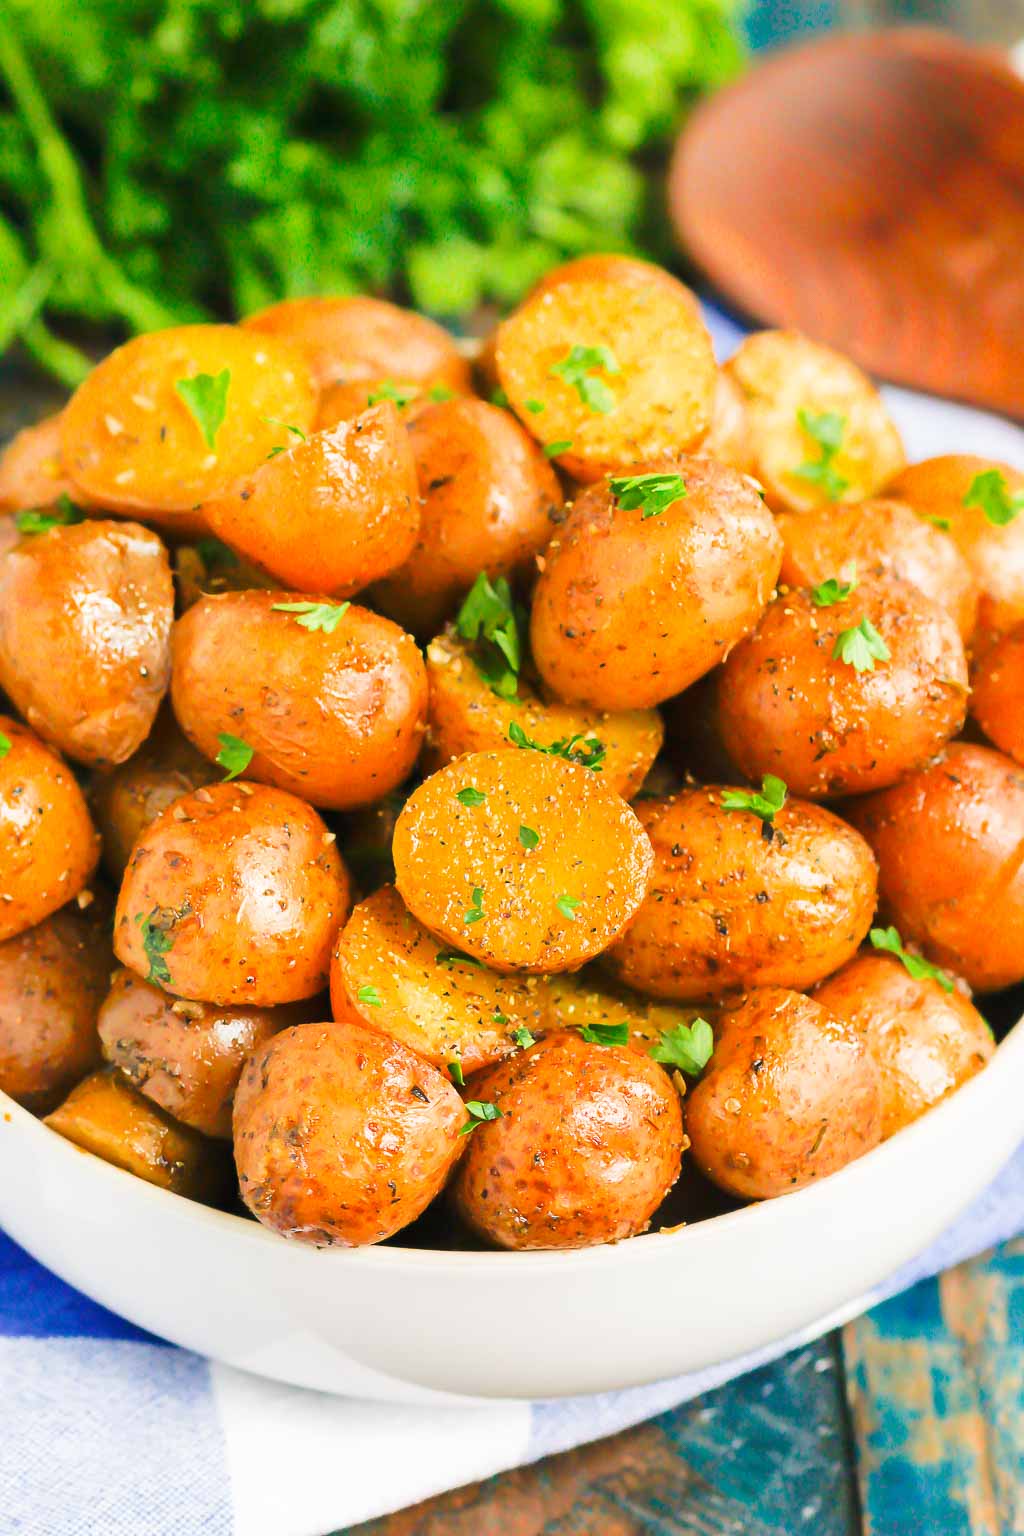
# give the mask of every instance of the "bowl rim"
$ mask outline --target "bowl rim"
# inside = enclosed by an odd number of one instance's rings
[[[349,1248],[291,1242],[259,1223],[230,1212],[218,1210],[153,1184],[96,1156],[65,1138],[0,1091],[0,1121],[18,1125],[30,1134],[63,1141],[67,1154],[88,1157],[99,1179],[130,1182],[135,1198],[167,1202],[166,1215],[196,1222],[246,1244],[269,1246],[283,1264],[346,1264],[364,1271],[433,1270],[472,1274],[492,1271],[500,1263],[508,1270],[578,1271],[659,1260],[669,1248],[712,1243],[741,1225],[752,1235],[777,1224],[783,1211],[795,1220],[843,1190],[884,1175],[884,1170],[911,1144],[942,1137],[957,1117],[969,1117],[974,1102],[992,1092],[993,1079],[1016,1071],[1024,1099],[1024,1015],[1008,1031],[987,1065],[950,1095],[892,1137],[829,1176],[776,1199],[753,1202],[729,1212],[662,1231],[649,1232],[621,1242],[582,1249],[544,1250],[455,1250],[378,1245]]]

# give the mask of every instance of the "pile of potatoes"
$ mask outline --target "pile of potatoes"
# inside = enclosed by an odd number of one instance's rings
[[[995,1040],[971,998],[1024,980],[1024,487],[1010,466],[954,455],[907,467],[898,433],[873,385],[846,359],[791,331],[753,334],[720,369],[693,296],[669,273],[619,255],[579,259],[549,274],[474,357],[431,321],[374,298],[291,299],[237,325],[195,325],[138,337],[100,362],[59,415],[21,433],[0,463],[0,1088],[77,1144],[166,1189],[246,1211],[285,1236],[324,1246],[380,1243],[419,1219],[433,1244],[566,1249],[620,1240],[730,1202],[776,1197],[829,1175],[900,1130],[985,1066]]]

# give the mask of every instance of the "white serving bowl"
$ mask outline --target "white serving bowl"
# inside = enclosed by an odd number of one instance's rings
[[[238,1216],[217,1212],[151,1186],[73,1146],[0,1093],[0,1226],[51,1270],[101,1304],[168,1340],[235,1366],[302,1386],[383,1400],[442,1402],[456,1397],[537,1399],[642,1385],[748,1353],[846,1309],[934,1239],[987,1185],[1014,1152],[1024,1129],[1024,1022],[1009,1033],[989,1066],[943,1104],[884,1145],[816,1186],[677,1230],[576,1253],[446,1252],[393,1247],[322,1251],[291,1243]]]

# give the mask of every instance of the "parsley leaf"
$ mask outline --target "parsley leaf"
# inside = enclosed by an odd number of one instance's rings
[[[307,441],[306,433],[296,426],[270,417],[263,417],[264,422],[270,425],[280,427],[287,432],[294,435],[303,442]],[[272,458],[285,451],[287,445],[279,444],[271,448],[266,458]]]
[[[196,540],[195,549],[207,571],[238,567],[239,561],[237,554],[220,540],[212,536],[207,536]]]
[[[721,797],[721,803],[724,810],[729,811],[739,810],[751,812],[760,818],[765,826],[771,826],[775,816],[784,806],[787,798],[787,786],[782,780],[772,774],[765,774],[762,779],[761,791],[724,790]]]
[[[373,986],[368,984],[359,988],[357,995],[357,1000],[362,1003],[374,1007],[378,1007],[382,1006],[382,1000],[377,989]]]
[[[620,366],[613,352],[605,346],[586,346],[577,344],[573,346],[567,356],[551,367],[551,373],[562,378],[567,384],[575,389],[581,401],[593,412],[605,414],[615,408],[616,400],[605,381],[595,377],[595,371],[600,370],[610,374],[620,373]]]
[[[538,414],[543,412],[546,408],[544,402],[536,399],[530,399],[525,402],[525,408],[532,414]]]
[[[953,980],[946,972],[919,955],[908,951],[904,948],[899,932],[893,925],[885,929],[877,928],[871,929],[869,936],[871,944],[875,949],[890,953],[900,959],[909,975],[915,979],[934,979],[945,992],[952,992],[954,988]]]
[[[573,440],[556,440],[543,445],[543,454],[549,459],[557,457],[569,451],[573,446]]]
[[[306,602],[277,603],[272,605],[272,610],[290,613],[297,615],[296,623],[311,631],[321,631],[332,635],[351,604],[347,601],[337,605],[326,603]]]
[[[652,1059],[663,1065],[677,1069],[688,1075],[696,1075],[701,1072],[711,1058],[714,1047],[714,1037],[711,1025],[699,1016],[691,1025],[681,1023],[666,1031],[661,1031],[661,1040],[648,1052]]]
[[[456,798],[464,807],[473,808],[484,803],[487,797],[485,792],[480,791],[474,787],[468,786],[457,792]]]
[[[414,383],[399,383],[389,380],[383,380],[367,398],[367,406],[371,407],[385,400],[392,400],[398,409],[403,408],[419,397],[422,392],[421,387]]]
[[[863,617],[859,624],[843,631],[837,637],[833,651],[833,658],[849,664],[858,672],[873,671],[876,660],[889,661],[891,654],[883,639],[867,617]]]
[[[652,473],[643,475],[616,477],[609,480],[609,488],[619,507],[623,510],[640,509],[642,521],[660,515],[672,504],[687,495],[686,485],[681,475],[668,473]]]
[[[506,698],[514,698],[517,693],[522,651],[518,617],[507,578],[499,577],[492,583],[486,573],[481,572],[462,604],[456,619],[456,631],[464,639],[474,643],[473,660],[480,675],[494,694]]]
[[[602,764],[608,749],[596,736],[578,733],[568,738],[558,740],[548,745],[541,744],[528,736],[518,722],[512,721],[508,729],[508,738],[516,747],[538,751],[547,755],[559,757],[596,772],[602,771]]]
[[[5,735],[0,732],[0,759],[4,758],[12,750],[12,741]]]
[[[215,376],[203,373],[177,380],[175,388],[198,424],[208,447],[215,451],[217,433],[225,418],[228,391],[231,377],[230,370],[224,369]]]
[[[801,428],[821,450],[821,457],[815,461],[808,461],[791,471],[792,475],[818,487],[829,501],[837,501],[850,484],[834,467],[834,460],[841,447],[847,419],[841,414],[830,412],[818,414],[801,409],[797,413],[797,419]]]
[[[832,606],[847,599],[859,585],[855,562],[848,567],[849,579],[845,582],[837,578],[830,578],[812,589],[810,595],[815,606],[822,608]]]
[[[146,980],[159,985],[170,985],[171,975],[164,957],[173,949],[174,939],[172,931],[177,922],[189,914],[191,909],[187,901],[180,910],[154,907],[148,915],[137,913],[135,920],[141,931],[143,950],[149,966]]]
[[[594,1043],[606,1046],[624,1046],[628,1044],[629,1038],[629,1028],[627,1023],[613,1024],[594,1023],[579,1026],[582,1038],[589,1043]]]
[[[465,1086],[465,1078],[461,1062],[458,1058],[454,1058],[446,1062],[451,1079],[457,1086],[461,1087]]]
[[[483,920],[484,915],[483,904],[483,889],[475,886],[472,891],[472,905],[463,913],[463,921],[467,926]]]
[[[454,950],[438,951],[435,957],[435,963],[450,968],[458,963],[483,969],[482,962],[475,957],[466,955]]]
[[[997,468],[976,474],[963,500],[963,505],[968,508],[976,507],[982,511],[989,522],[997,526],[1005,526],[1012,522],[1024,508],[1024,491],[1010,497],[1005,477]]]
[[[535,1038],[527,1026],[520,1026],[513,1032],[511,1037],[516,1046],[523,1049],[527,1049],[535,1043]]]
[[[576,911],[582,900],[565,894],[561,894],[556,900],[556,907],[566,919],[575,921],[576,917]]]
[[[490,402],[497,407],[505,409],[509,407],[509,398],[507,393],[502,386],[497,386],[492,391],[490,397]]]
[[[530,851],[538,845],[539,841],[539,834],[533,829],[525,825],[521,824],[518,831],[519,840],[522,846],[525,850]]]
[[[480,1124],[491,1122],[503,1117],[502,1112],[496,1104],[484,1101],[471,1100],[466,1102],[465,1107],[470,1117],[461,1128],[459,1134],[463,1135],[468,1134],[477,1129]]]
[[[31,509],[19,511],[14,514],[14,522],[19,533],[27,536],[41,534],[55,527],[76,524],[84,520],[84,514],[81,509],[74,505],[66,494],[62,494],[54,506],[42,509]]]
[[[242,739],[228,733],[218,733],[219,751],[216,757],[217,764],[226,769],[224,783],[236,778],[249,767],[255,750]]]

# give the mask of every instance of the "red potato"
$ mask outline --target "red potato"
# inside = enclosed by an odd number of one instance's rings
[[[81,501],[81,494],[75,493],[62,465],[60,443],[61,419],[59,414],[54,414],[17,433],[0,456],[0,512],[52,507],[64,496]]]
[[[148,736],[170,678],[170,642],[174,597],[167,552],[155,534],[137,524],[96,520],[52,529],[23,539],[0,560],[0,684],[37,734],[76,760],[94,766],[110,766],[127,760]]]
[[[80,1079],[100,1064],[101,1056],[97,1025],[98,1010],[106,992],[112,961],[110,943],[102,922],[78,910],[73,902],[42,922],[0,944],[0,1089],[33,1112],[43,1113],[55,1106]]]
[[[814,990],[814,998],[834,1016],[846,1020],[860,1033],[879,1070],[882,1095],[882,1137],[883,1141],[922,1115],[982,1069],[996,1051],[992,1030],[964,994],[957,990],[947,991],[932,977],[914,978],[896,957],[870,951],[859,955]]]
[[[459,1132],[467,1117],[457,1091],[431,1065],[399,1043],[358,1023],[305,1024],[282,1032],[250,1057],[234,1099],[234,1145],[242,1198],[257,1220],[288,1237],[319,1246],[355,1247],[383,1241],[417,1218],[443,1187],[465,1144]]]
[[[216,760],[224,735],[235,735],[254,750],[246,771],[250,778],[285,789],[321,807],[345,810],[375,802],[407,778],[419,754],[426,722],[427,684],[422,658],[412,639],[387,619],[362,607],[348,606],[329,630],[312,629],[302,622],[317,603],[297,593],[250,591],[200,599],[177,623],[173,646],[172,700],[177,718],[188,738],[211,760]]]
[[[756,986],[779,985],[802,991],[852,958],[867,933],[875,910],[877,871],[870,848],[859,834],[822,806],[790,799],[775,816],[768,840],[761,819],[750,810],[727,810],[723,804],[725,788],[684,790],[671,799],[639,802],[635,809],[655,851],[655,873],[646,899],[624,935],[603,957],[603,962],[621,981],[650,995],[698,1002]]]
[[[985,747],[953,741],[939,758],[885,791],[847,804],[843,811],[871,845],[878,861],[881,910],[899,931],[904,942],[919,945],[928,958],[966,980],[975,992],[995,991],[1024,979],[1024,773],[1009,759]]]
[[[279,421],[309,433],[317,409],[315,386],[304,356],[281,340],[227,325],[189,325],[138,336],[110,354],[88,375],[61,414],[60,454],[76,498],[125,516],[138,516],[183,537],[207,532],[200,504],[244,474],[250,474],[289,434]],[[215,408],[207,421],[212,441],[178,386],[205,377],[217,402],[223,387],[215,383],[227,372],[222,422]]]
[[[600,479],[603,475],[693,448],[703,440],[710,425],[717,372],[711,341],[692,293],[665,272],[628,258],[597,256],[552,272],[496,331],[493,355],[498,381],[516,415],[570,475],[584,483]]]
[[[85,889],[99,859],[99,841],[82,792],[68,766],[25,727],[9,716],[0,715],[0,941],[14,937],[45,919]]]
[[[102,839],[104,864],[115,885],[120,885],[135,842],[156,816],[183,795],[223,776],[188,742],[178,728],[169,707],[159,713],[152,732],[138,752],[114,770],[95,776],[89,788],[89,801]]]
[[[356,380],[388,380],[398,383],[425,381],[468,392],[471,381],[469,364],[460,353],[452,337],[442,327],[423,316],[380,299],[364,296],[298,298],[282,301],[246,318],[244,329],[279,338],[300,347],[308,358],[320,387]]]
[[[634,916],[647,891],[653,863],[651,846],[633,810],[587,768],[533,751],[512,749],[466,755],[434,774],[410,796],[396,824],[393,849],[397,888],[412,913],[445,943],[498,971],[553,972],[574,969],[609,946]]]
[[[501,1117],[479,1125],[466,1139],[470,1142],[453,1181],[454,1206],[464,1222],[490,1242],[505,1249],[575,1249],[622,1240],[647,1230],[652,1216],[678,1178],[685,1141],[679,1097],[669,1077],[658,1065],[627,1048],[590,1044],[573,1032],[556,1032],[517,1055],[476,1075],[466,1089],[473,1100],[497,1107]]]
[[[534,557],[544,548],[563,516],[563,493],[553,470],[533,440],[509,413],[478,399],[454,399],[426,406],[409,424],[408,436],[416,466],[422,508],[418,539],[407,561],[374,588],[374,602],[421,639],[435,634],[479,575],[521,577],[531,573]]]
[[[852,506],[834,505],[806,514],[782,514],[776,522],[785,544],[780,581],[788,587],[815,587],[852,569],[864,576],[890,575],[906,580],[950,612],[966,644],[974,631],[978,607],[978,585],[966,560],[948,535],[917,515],[904,502],[874,498]]]
[[[1011,757],[1020,765],[1024,765],[1024,626],[994,642],[979,661],[973,674],[970,707],[971,714],[991,742]]]
[[[687,1095],[687,1129],[695,1162],[719,1188],[745,1199],[763,1199],[782,1195],[832,1174],[879,1143],[882,1126],[882,1095],[879,1071],[859,1032],[814,1000],[777,986],[755,990],[717,1013],[715,1052],[698,1085]]]
[[[861,579],[846,599],[819,608],[808,591],[790,591],[773,601],[754,633],[733,650],[719,673],[719,722],[725,750],[752,782],[767,772],[781,777],[795,794],[810,797],[866,793],[892,784],[933,757],[963,726],[967,703],[967,667],[962,641],[950,614],[909,584],[891,577]],[[889,655],[865,654],[863,646],[836,654],[867,621]]]
[[[413,550],[420,521],[418,484],[408,438],[392,402],[385,401],[351,421],[290,444],[284,451],[253,467],[251,475],[204,502],[203,512],[214,534],[287,586],[346,597],[400,567]]]
[[[179,798],[146,828],[135,848],[120,891],[115,917],[114,950],[121,963],[174,995],[223,1005],[268,1007],[314,996],[326,987],[332,945],[351,905],[349,877],[331,835],[320,817],[306,803],[278,789],[241,782],[212,785]]]
[[[639,475],[676,475],[685,493],[654,516],[641,506],[623,507],[610,482],[588,488],[574,503],[567,522],[548,548],[534,595],[530,635],[534,661],[545,684],[561,700],[611,710],[650,707],[679,693],[721,661],[731,647],[755,626],[771,597],[781,564],[782,544],[772,519],[750,481],[710,459],[693,456],[640,466]]]

